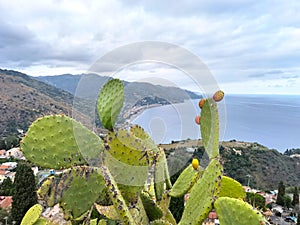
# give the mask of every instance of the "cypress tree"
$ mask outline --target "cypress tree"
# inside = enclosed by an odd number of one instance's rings
[[[295,207],[296,206],[299,204],[299,194],[298,189],[299,188],[295,187],[293,195],[292,205]]]
[[[283,182],[284,181],[280,181],[278,188],[278,193],[277,197],[276,204],[283,206],[284,206],[285,200],[284,201],[285,191],[285,186]]]
[[[30,207],[37,203],[36,186],[35,179],[31,166],[25,163],[19,163],[16,172],[14,184],[15,184],[15,188],[13,198],[11,214],[13,222],[15,220],[17,225],[21,223],[23,217],[27,211]]]

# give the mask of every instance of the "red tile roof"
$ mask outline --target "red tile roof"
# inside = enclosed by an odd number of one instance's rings
[[[12,196],[0,196],[0,208],[6,208],[11,207],[12,203]]]

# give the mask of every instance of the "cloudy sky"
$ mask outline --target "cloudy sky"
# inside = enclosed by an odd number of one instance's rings
[[[29,1],[0,0],[0,68],[18,70],[34,76],[41,75],[54,75],[66,73],[78,74],[88,71],[96,61],[106,54],[121,46],[128,45],[135,42],[152,41],[164,42],[179,46],[198,56],[201,61],[206,65],[222,89],[228,93],[300,94],[300,0],[224,0],[152,1],[116,0],[106,1],[102,0],[94,1],[67,1],[59,0]],[[143,64],[128,66],[120,72],[120,77],[129,80],[145,79],[148,75],[164,77],[165,80],[174,82],[179,85],[197,91],[195,86],[188,76],[175,67],[155,62],[148,62]],[[131,57],[130,52],[126,56]]]

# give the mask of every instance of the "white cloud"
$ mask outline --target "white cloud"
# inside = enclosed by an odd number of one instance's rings
[[[84,72],[99,58],[109,51],[122,45],[138,41],[152,40],[164,41],[182,46],[199,56],[209,67],[222,87],[239,92],[265,92],[300,93],[290,85],[299,85],[298,78],[289,83],[277,73],[269,73],[279,69],[283,75],[300,75],[299,61],[300,55],[300,2],[296,0],[281,1],[231,0],[227,1],[217,0],[210,1],[202,0],[176,1],[175,5],[173,1],[136,1],[132,0],[122,1],[115,0],[109,1],[72,1],[68,0],[22,1],[10,1],[0,0],[0,63],[3,68],[20,70],[33,75],[39,75]],[[186,88],[192,88],[192,83],[185,79],[178,70],[178,76],[171,77]],[[170,74],[175,74],[174,69],[157,67],[156,69],[169,79]],[[269,74],[266,76],[254,76],[259,74]],[[249,88],[238,88],[246,84]]]

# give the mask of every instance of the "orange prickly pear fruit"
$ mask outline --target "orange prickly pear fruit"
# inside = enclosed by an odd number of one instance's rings
[[[213,96],[214,101],[218,102],[222,100],[224,96],[224,92],[220,90],[216,92]]]
[[[201,109],[205,101],[205,99],[201,99],[199,102],[199,108]]]
[[[199,166],[199,162],[198,159],[194,158],[193,157],[192,164],[193,168],[196,170],[197,170]]]
[[[200,125],[201,121],[201,115],[200,117],[199,115],[195,117],[195,120],[196,124]]]

